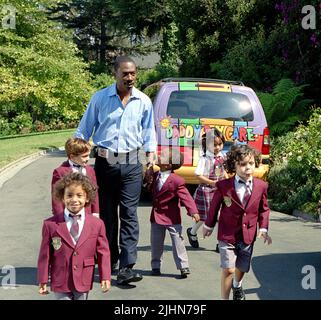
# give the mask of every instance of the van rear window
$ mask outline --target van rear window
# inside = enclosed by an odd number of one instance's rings
[[[253,110],[250,101],[247,96],[242,94],[229,92],[184,90],[185,91],[173,91],[169,98],[167,110],[167,115],[169,115],[173,118],[204,118],[223,119],[235,121],[253,121]]]

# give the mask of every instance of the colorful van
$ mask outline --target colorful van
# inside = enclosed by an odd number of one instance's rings
[[[270,150],[269,131],[262,106],[255,92],[251,88],[244,86],[243,82],[211,79],[193,78],[167,78],[157,83],[157,93],[153,102],[158,145],[158,152],[165,146],[179,149],[184,155],[184,165],[176,173],[182,176],[188,184],[197,184],[198,182],[194,173],[202,150],[200,143],[202,134],[209,129],[215,127],[224,134],[226,141],[223,152],[228,151],[232,143],[247,144],[259,150],[262,155],[262,162],[255,172],[255,176],[265,180],[269,169],[269,154]]]

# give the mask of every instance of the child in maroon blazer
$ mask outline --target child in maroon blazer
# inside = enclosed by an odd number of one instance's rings
[[[199,217],[197,209],[193,199],[186,187],[184,179],[172,172],[181,167],[183,162],[183,154],[170,148],[163,148],[158,159],[159,172],[154,173],[153,182],[151,188],[153,199],[152,209],[150,218],[151,226],[151,266],[153,275],[160,275],[161,264],[162,260],[166,230],[168,230],[171,237],[174,260],[177,268],[181,274],[181,278],[186,278],[190,273],[187,254],[182,234],[181,215],[181,202],[185,207],[187,212],[195,221],[199,221]]]
[[[94,217],[90,214],[85,213],[84,207],[90,205],[95,198],[96,189],[87,176],[79,173],[71,173],[64,176],[55,186],[56,197],[63,201],[65,207],[64,211],[44,221],[42,232],[42,239],[38,261],[38,272],[39,294],[48,294],[47,285],[50,273],[51,279],[51,289],[55,294],[57,300],[87,300],[89,291],[92,289],[96,257],[103,292],[107,292],[110,288],[111,271],[110,268],[110,256],[109,245],[106,237],[104,224],[102,220]]]
[[[91,147],[90,143],[80,138],[69,138],[65,144],[65,149],[68,159],[68,160],[64,162],[57,168],[53,172],[51,185],[52,191],[52,211],[53,215],[62,213],[64,209],[64,204],[56,199],[55,200],[54,193],[54,187],[55,183],[61,179],[65,175],[72,172],[78,172],[88,176],[97,189],[97,184],[95,172],[93,168],[88,164]],[[86,213],[90,213],[99,218],[99,205],[98,192],[97,192],[94,200],[91,205],[86,207]]]
[[[249,271],[254,242],[256,238],[257,224],[259,228],[258,237],[263,237],[265,243],[272,244],[272,239],[268,234],[269,214],[270,212],[267,201],[267,183],[259,179],[253,177],[254,169],[259,166],[260,160],[260,154],[254,149],[246,145],[234,145],[227,154],[226,169],[228,173],[235,173],[234,177],[216,182],[217,191],[214,194],[208,216],[203,227],[203,237],[210,236],[216,224],[219,212],[220,212],[218,223],[218,235],[220,256],[222,272],[221,281],[221,295],[224,300],[228,299],[232,287],[233,291],[233,300],[245,300],[245,295],[242,288],[242,280],[245,273]]]

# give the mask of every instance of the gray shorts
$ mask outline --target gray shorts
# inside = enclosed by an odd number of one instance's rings
[[[253,244],[247,245],[243,242],[239,242],[234,245],[223,241],[219,241],[219,248],[221,264],[221,268],[227,269],[228,268],[236,268],[243,272],[248,272],[250,268],[251,258],[253,250]]]

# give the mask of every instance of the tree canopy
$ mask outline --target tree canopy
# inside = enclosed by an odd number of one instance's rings
[[[90,75],[77,47],[72,41],[71,33],[63,29],[60,24],[48,20],[44,7],[39,7],[38,1],[15,0],[10,3],[16,10],[15,28],[11,29],[0,28],[0,104],[1,108],[0,117],[9,121],[14,121],[15,117],[23,114],[33,122],[38,121],[48,122],[55,120],[76,120],[83,111],[93,89],[90,84]],[[54,1],[42,1],[43,5],[52,3]]]
[[[56,119],[78,119],[95,86],[111,82],[110,67],[116,54],[145,54],[151,50],[148,40],[152,37],[156,40],[154,48],[161,55],[161,61],[154,71],[144,74],[141,83],[145,84],[160,77],[176,74],[181,76],[210,77],[241,81],[257,90],[272,94],[273,87],[282,79],[291,79],[296,87],[304,84],[304,95],[320,101],[319,93],[321,88],[320,12],[321,8],[318,0],[311,0],[310,5],[314,10],[312,29],[304,28],[301,21],[310,22],[301,9],[307,4],[302,0],[249,0],[146,0],[142,1],[108,0],[44,0],[40,2],[35,0],[11,0],[10,4],[16,11],[15,28],[0,28],[0,117],[7,122],[22,114],[22,118],[27,115],[30,122],[40,121],[49,122]],[[0,7],[6,5],[6,0],[0,0]]]

